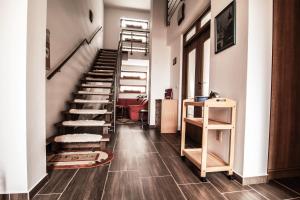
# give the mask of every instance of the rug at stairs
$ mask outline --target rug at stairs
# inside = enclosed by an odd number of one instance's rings
[[[47,165],[49,169],[70,169],[89,168],[93,168],[101,166],[110,163],[113,158],[113,154],[109,152],[105,151],[82,151],[78,152],[72,151],[74,152],[63,152],[50,155],[47,158]]]

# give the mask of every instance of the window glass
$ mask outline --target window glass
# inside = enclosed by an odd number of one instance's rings
[[[190,40],[195,34],[196,32],[196,27],[193,27],[186,35],[186,42]]]
[[[211,11],[209,11],[206,15],[201,18],[200,27],[200,28],[204,26],[206,24],[211,20]]]

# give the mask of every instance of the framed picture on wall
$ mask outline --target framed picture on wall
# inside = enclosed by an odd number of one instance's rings
[[[224,10],[215,17],[215,53],[218,53],[236,44],[236,2],[234,1],[228,5]]]

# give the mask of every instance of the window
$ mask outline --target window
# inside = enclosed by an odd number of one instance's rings
[[[202,18],[201,16],[200,27],[201,28],[208,23],[211,19],[211,11],[207,12]]]
[[[149,33],[150,35],[149,28],[149,21],[147,20],[125,18],[124,17],[120,19],[120,25],[122,29],[121,31],[120,38],[121,42],[122,40],[122,50],[125,51],[129,52],[133,55],[133,52],[138,52],[145,53],[146,56],[149,52]]]
[[[149,60],[137,59],[129,59],[127,60],[123,60],[122,63],[121,74],[120,85],[119,92],[120,90],[119,98],[124,98],[135,99],[139,95],[147,95],[148,93],[148,80]]]
[[[121,78],[124,79],[136,79],[145,80],[147,78],[147,74],[143,72],[126,72],[122,71],[121,74]]]
[[[132,93],[145,94],[146,92],[146,86],[133,86],[121,85],[120,88],[120,92],[123,93]]]
[[[149,21],[147,20],[132,19],[128,18],[121,18],[121,28],[124,29],[128,28],[129,29],[145,29],[143,30],[149,29]]]

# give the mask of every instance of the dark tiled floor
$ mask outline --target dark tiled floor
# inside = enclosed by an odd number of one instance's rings
[[[255,200],[300,199],[299,191],[300,189],[300,178],[289,179],[273,181],[268,184],[263,184],[247,186],[243,186],[235,181],[230,181],[227,177],[220,173],[216,173],[208,174],[208,183],[202,183],[194,169],[188,162],[181,159],[178,150],[181,138],[177,135],[162,135],[153,130],[142,130],[136,125],[123,125],[118,127],[118,132],[114,137],[108,148],[114,151],[114,160],[108,165],[97,168],[90,169],[68,170],[60,170],[51,172],[49,181],[34,198],[34,200],[99,200],[103,199],[108,200],[178,200],[184,199],[193,200]]]
[[[264,184],[252,185],[251,187],[261,194],[269,199],[276,200],[289,199],[299,197],[299,195],[287,188],[273,181],[272,181],[268,184]]]
[[[211,183],[199,183],[201,184],[197,184],[181,185],[180,187],[187,199],[192,200],[202,199],[203,200],[213,200],[211,199],[218,200],[224,200],[225,198],[213,187]]]
[[[34,198],[34,200],[57,200],[60,196],[60,194],[48,194],[46,195],[36,195]]]

